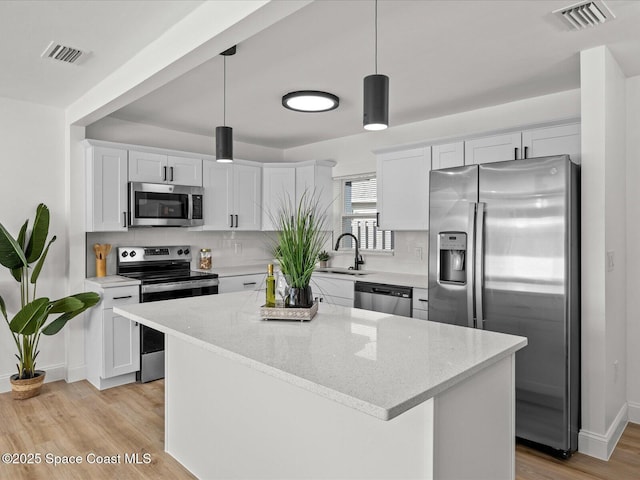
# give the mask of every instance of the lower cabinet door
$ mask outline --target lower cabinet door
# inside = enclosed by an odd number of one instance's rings
[[[114,314],[112,309],[105,309],[103,312],[103,370],[102,374],[103,378],[108,378],[124,374],[135,372],[140,369],[140,328],[139,324],[119,315]]]

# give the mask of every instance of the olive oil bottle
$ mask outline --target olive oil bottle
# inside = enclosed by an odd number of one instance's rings
[[[266,279],[266,298],[265,307],[276,307],[276,282],[275,277],[273,271],[273,264],[268,264],[268,271]]]

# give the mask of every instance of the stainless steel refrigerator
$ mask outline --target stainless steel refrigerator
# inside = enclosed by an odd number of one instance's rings
[[[565,155],[466,166],[432,171],[430,181],[429,274],[429,320],[528,337],[528,346],[516,353],[516,436],[545,448],[562,457],[568,457],[577,447],[580,402],[579,331],[580,306],[579,265],[579,168]]]

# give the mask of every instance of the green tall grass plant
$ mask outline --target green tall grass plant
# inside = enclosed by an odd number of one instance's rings
[[[278,230],[277,239],[277,244],[274,250],[275,257],[280,264],[281,271],[285,275],[289,287],[302,289],[308,287],[320,253],[325,246],[329,234],[327,222],[327,208],[320,205],[319,196],[314,192],[307,190],[303,194],[298,202],[294,203],[290,198],[283,202],[279,210],[273,219]]]

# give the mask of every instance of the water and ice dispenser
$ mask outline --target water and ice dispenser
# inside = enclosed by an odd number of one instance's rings
[[[441,232],[438,237],[439,249],[439,282],[446,283],[465,284],[467,276],[466,271],[467,235],[461,232]]]

